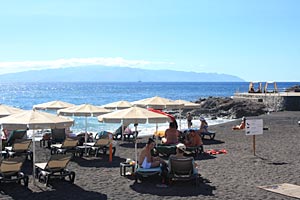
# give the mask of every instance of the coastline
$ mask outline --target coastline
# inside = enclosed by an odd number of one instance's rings
[[[300,119],[300,112],[295,112],[285,111],[254,117],[248,117],[251,119],[263,119],[265,126],[270,128],[261,135],[257,136],[256,141],[256,156],[253,155],[252,148],[252,137],[246,136],[244,131],[232,131],[230,128],[238,123],[236,121],[215,125],[211,127],[217,133],[215,140],[204,140],[204,149],[226,149],[228,153],[219,155],[208,155],[204,154],[196,158],[196,162],[199,166],[200,173],[204,179],[210,180],[207,182],[203,182],[196,188],[189,182],[177,182],[166,188],[160,188],[155,186],[161,181],[156,178],[152,178],[141,183],[135,183],[133,176],[126,177],[120,176],[119,162],[123,162],[128,158],[133,158],[134,152],[134,144],[132,143],[118,141],[116,154],[113,158],[113,162],[109,164],[107,156],[75,158],[69,163],[68,168],[76,172],[75,184],[70,184],[60,180],[55,180],[51,181],[51,187],[46,187],[42,184],[37,182],[37,186],[33,186],[32,181],[32,176],[30,176],[30,182],[28,190],[18,185],[13,184],[1,185],[2,192],[0,196],[3,199],[22,199],[26,198],[35,199],[69,199],[73,198],[80,199],[169,199],[173,200],[178,199],[249,199],[294,199],[294,198],[263,190],[257,187],[264,185],[269,185],[281,183],[288,183],[300,185],[300,180],[299,176],[300,170],[300,145],[298,144],[300,140],[300,128],[297,123]],[[37,155],[37,162],[42,162],[47,160],[50,156],[49,150],[45,148],[41,148],[36,143]],[[25,163],[25,172],[31,174],[32,167],[29,161]],[[138,151],[145,145],[145,140],[141,139],[138,144]]]

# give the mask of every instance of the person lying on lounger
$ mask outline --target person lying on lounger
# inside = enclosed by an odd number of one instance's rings
[[[242,121],[240,125],[233,126],[232,129],[233,130],[243,130],[245,128],[246,122],[246,118],[244,117],[243,116]]]

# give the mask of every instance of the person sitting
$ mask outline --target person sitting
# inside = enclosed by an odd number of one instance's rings
[[[151,138],[149,138],[147,143],[146,145],[142,150],[140,154],[138,162],[140,167],[148,169],[148,168],[152,168],[160,166],[160,164],[165,164],[164,160],[163,160],[159,157],[153,157],[151,153],[151,151],[155,146],[155,141]]]
[[[247,118],[243,117],[240,125],[233,126],[232,129],[233,130],[243,130],[245,127],[246,123],[246,119]]]
[[[162,139],[162,143],[167,144],[177,144],[178,142],[178,138],[180,134],[178,130],[177,129],[177,123],[175,123],[175,120],[174,122],[170,122],[169,127],[170,128],[166,129],[165,134],[165,138]]]
[[[249,87],[248,93],[249,92],[250,93],[254,93],[255,92],[254,87],[252,82],[250,82]]]
[[[204,119],[206,118],[200,117],[200,123],[201,121],[199,132],[202,133],[207,133],[208,131],[208,124],[206,120]]]
[[[186,153],[186,148],[185,144],[181,143],[178,143],[176,146],[176,154],[174,155],[170,155],[169,160],[173,158],[189,158],[185,156],[184,155],[185,151]],[[193,160],[194,166],[194,171],[197,170],[197,165]],[[170,162],[171,161],[167,162],[170,163]]]
[[[190,133],[186,136],[185,145],[188,147],[194,147],[198,146],[203,145],[202,139],[201,138],[199,134],[195,132],[197,131],[194,130],[192,129],[188,132]]]

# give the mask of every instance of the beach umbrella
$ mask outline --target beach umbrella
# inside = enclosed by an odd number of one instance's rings
[[[143,108],[135,107],[131,107],[131,108],[120,110],[110,113],[102,115],[101,115],[97,117],[99,122],[111,123],[115,123],[130,124],[130,123],[137,124],[142,123],[140,124],[151,123],[163,123],[170,122],[171,120],[168,116],[153,112]],[[135,159],[137,162],[137,143],[135,139]],[[135,130],[138,134],[137,130],[137,126],[135,126]],[[137,139],[137,134],[136,136]]]
[[[106,104],[100,107],[102,107],[108,109],[116,109],[116,110],[129,108],[133,106],[132,105],[130,102],[126,101],[122,101],[124,100],[115,102],[107,104]]]
[[[24,110],[17,108],[2,104],[0,104],[0,117],[4,117],[9,116],[9,115],[18,113],[24,111]]]
[[[173,101],[172,100],[157,96],[154,97],[143,99],[136,101],[132,102],[133,105],[138,105],[136,106],[151,108],[163,110],[161,109],[178,109],[182,107],[183,105],[182,103],[178,103]]]
[[[74,120],[69,118],[57,116],[49,113],[32,110],[28,111],[25,111],[5,117],[4,117],[0,119],[0,123],[2,127],[10,130],[23,129],[30,129],[34,130],[39,129],[45,129],[64,128],[69,127],[73,125]],[[33,130],[32,141],[33,139],[33,177],[35,177],[35,143],[35,134]]]
[[[33,109],[42,110],[55,110],[71,107],[76,105],[67,102],[61,101],[55,100],[57,101],[52,101],[40,104],[35,105],[34,104]]]
[[[85,143],[87,143],[87,118],[90,117],[94,117],[103,114],[111,112],[111,110],[89,104],[80,104],[82,105],[78,105],[63,109],[58,110],[57,113],[58,115],[71,116],[81,116],[85,117]]]
[[[186,109],[190,109],[199,108],[200,104],[194,103],[189,101],[183,100],[176,100],[173,102],[179,103],[183,105],[182,108]]]

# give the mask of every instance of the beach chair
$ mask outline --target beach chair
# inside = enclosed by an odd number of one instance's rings
[[[30,150],[30,146],[32,142],[32,140],[30,139],[18,139],[17,141],[16,139],[12,145],[13,146],[5,147],[5,148],[8,157],[12,157],[24,155],[31,160],[32,160],[33,156],[33,152]]]
[[[56,178],[63,179],[68,176],[70,182],[74,184],[75,176],[75,172],[73,171],[68,171],[67,166],[70,161],[72,157],[72,155],[61,154],[57,154],[55,155],[51,155],[50,159],[46,162],[42,163],[36,163],[35,165],[36,175],[39,181],[40,182],[44,183],[47,187],[51,178]]]
[[[66,138],[66,136],[65,129],[51,129],[51,144],[62,143],[63,143]]]
[[[20,183],[23,181],[24,186],[28,187],[28,180],[29,180],[28,176],[24,174],[21,170],[23,164],[25,160],[24,157],[13,157],[15,158],[10,158],[4,159],[0,161],[0,184],[2,183],[13,182]]]
[[[162,172],[161,167],[149,168],[147,169],[140,167],[137,164],[136,168],[134,176],[135,174],[135,182],[142,181],[143,181],[148,177],[157,175],[161,175]]]
[[[197,156],[204,152],[204,150],[203,145],[199,145],[199,146],[186,147],[186,151],[193,155],[194,158],[199,157]]]
[[[15,142],[15,140],[25,139],[27,136],[27,130],[13,130],[9,135],[9,136],[7,140],[7,145],[10,146]]]
[[[176,146],[175,144],[173,145],[158,144],[155,148],[154,146],[153,152],[157,155],[160,155],[164,157],[168,157],[172,154],[176,154]]]
[[[76,147],[78,143],[78,141],[77,139],[69,138],[65,138],[65,139],[62,144],[53,144],[50,146],[51,150],[51,155],[60,153],[61,154],[67,154],[65,153],[70,152],[74,154],[76,153]]]
[[[205,132],[201,132],[200,135],[201,133],[201,138],[204,139],[205,139],[205,136],[208,136],[212,141],[215,137],[216,133],[215,132],[207,131]]]
[[[171,184],[172,181],[181,180],[185,181],[190,180],[195,180],[195,184],[197,185],[198,183],[198,179],[199,175],[197,171],[194,167],[194,161],[193,157],[179,158],[174,157],[170,157],[169,160],[169,167],[168,178]]]
[[[101,153],[105,155],[109,150],[109,146],[111,142],[108,138],[101,138],[96,141],[97,142],[91,143],[87,143],[85,144],[89,146],[89,150],[88,155],[95,154],[96,157]],[[116,148],[114,144],[114,142],[111,143],[113,143],[112,150],[113,150],[112,153],[113,157],[115,154]]]

